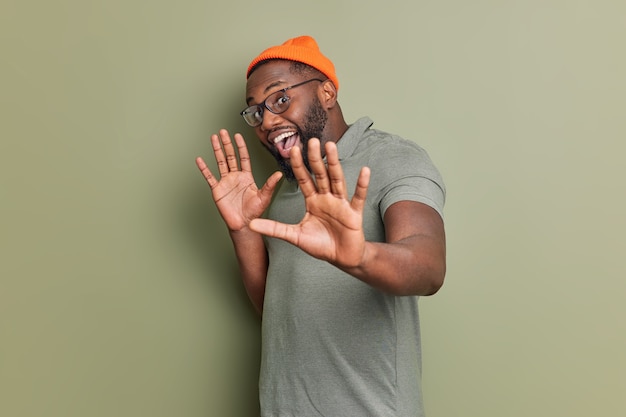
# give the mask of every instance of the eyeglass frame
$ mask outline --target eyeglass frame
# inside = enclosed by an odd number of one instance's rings
[[[303,85],[313,81],[325,82],[329,79],[326,79],[313,78],[308,80],[295,84],[273,92],[264,99],[262,103],[246,107],[245,109],[240,112],[240,114],[244,119],[247,124],[252,127],[256,127],[260,126],[263,122],[263,115],[266,108],[269,111],[274,114],[281,114],[288,110],[290,106],[291,98],[287,94],[286,96],[286,91]],[[267,100],[271,97],[275,96],[278,93],[282,93],[282,95],[288,99],[288,103],[286,108],[281,111],[275,111],[270,108],[267,103]],[[261,112],[260,113],[258,124],[251,124],[246,117],[245,114],[249,114],[257,111]]]

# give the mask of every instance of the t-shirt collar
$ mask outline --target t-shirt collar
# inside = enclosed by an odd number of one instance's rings
[[[350,157],[354,152],[359,144],[359,140],[367,129],[368,130],[373,124],[373,121],[368,117],[362,117],[352,124],[344,134],[337,142],[337,147],[340,161]]]

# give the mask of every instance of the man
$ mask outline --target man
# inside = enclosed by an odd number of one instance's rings
[[[239,133],[232,139],[225,129],[210,137],[220,176],[219,180],[199,157],[196,163],[210,186],[215,203],[230,232],[245,288],[254,306],[262,315],[262,359],[259,385],[262,416],[360,416],[423,416],[420,382],[422,372],[417,297],[434,294],[442,286],[445,273],[445,240],[442,216],[445,192],[441,177],[424,150],[411,142],[371,128],[372,121],[365,117],[348,126],[337,100],[339,83],[332,62],[320,52],[315,39],[303,35],[267,49],[252,61],[247,72],[246,107],[241,116],[254,128],[262,144],[273,154],[282,170],[271,175],[260,190],[255,184],[246,144]]]

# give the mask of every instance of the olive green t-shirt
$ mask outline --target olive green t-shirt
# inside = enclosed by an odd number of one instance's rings
[[[421,359],[418,296],[398,297],[381,292],[325,262],[315,259],[294,246],[279,239],[268,238],[266,242],[270,261],[266,286],[262,327],[262,357],[260,379],[261,416],[266,417],[350,417],[414,417],[423,415],[421,388]],[[382,242],[385,238],[383,219],[385,211],[394,203],[405,200],[415,201],[429,205],[442,215],[446,189],[439,173],[424,150],[413,142],[371,128],[372,120],[363,117],[352,125],[337,144],[350,198],[354,190],[360,169],[364,166],[370,167],[371,175],[364,215],[365,236],[367,240]],[[282,222],[295,224],[301,221],[305,211],[303,198],[295,183],[283,182],[268,212],[268,217]]]

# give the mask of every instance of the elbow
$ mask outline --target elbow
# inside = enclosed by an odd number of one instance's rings
[[[445,280],[446,270],[446,264],[444,259],[437,268],[433,272],[431,278],[431,286],[430,290],[426,295],[428,296],[436,294],[443,286]]]
[[[435,277],[434,277],[430,280],[429,285],[426,289],[424,293],[422,295],[426,296],[430,296],[436,294],[442,287],[444,283],[444,276],[442,273],[442,275]]]
[[[434,265],[421,272],[423,274],[417,274],[416,285],[416,290],[414,295],[429,296],[436,294],[443,286],[445,278],[446,270],[445,260],[437,265]]]
[[[427,281],[429,285],[425,294],[423,295],[430,296],[436,294],[443,286],[445,278],[446,272],[447,267],[445,251],[445,246],[439,255],[431,258],[430,267],[426,268],[428,280]]]
[[[399,296],[430,296],[435,294],[442,288],[444,281],[444,273],[430,273],[428,274],[415,274],[408,278],[403,279],[402,281],[397,283],[395,287],[387,290],[392,294]]]

